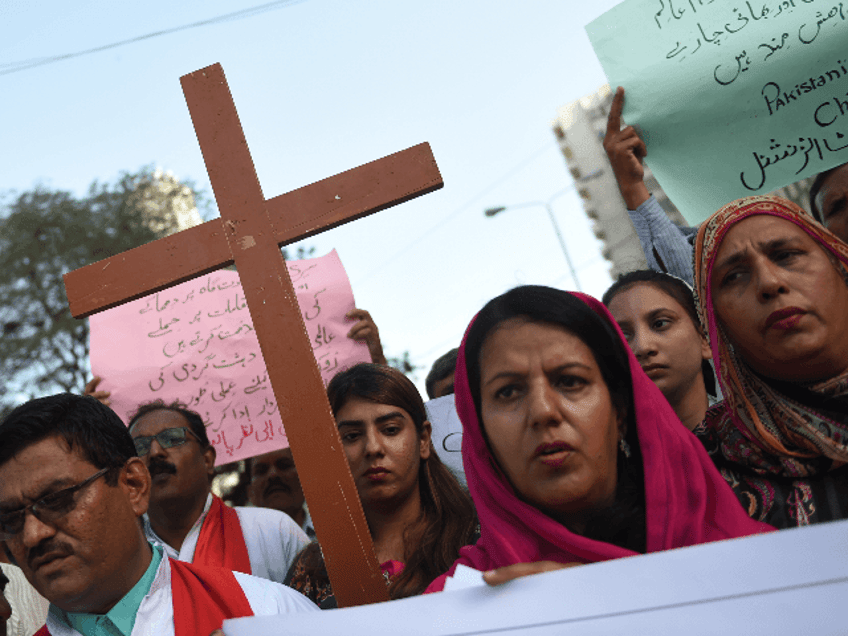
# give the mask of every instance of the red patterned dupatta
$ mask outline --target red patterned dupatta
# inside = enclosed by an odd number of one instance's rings
[[[251,574],[251,568],[247,549],[243,533],[237,512],[228,506],[218,497],[213,495],[213,501],[201,528],[194,556],[193,562],[200,565],[220,567],[229,570]]]
[[[848,373],[814,385],[803,385],[767,380],[754,373],[734,350],[715,314],[712,301],[711,276],[716,255],[728,230],[742,220],[754,215],[772,215],[796,224],[818,243],[848,281],[848,246],[816,222],[802,208],[787,200],[769,195],[741,199],[723,207],[703,224],[697,236],[694,255],[696,299],[702,323],[706,328],[725,401],[709,410],[704,425],[696,431],[750,515],[778,526],[801,525],[842,517],[848,512],[848,471],[840,470],[848,460]]]

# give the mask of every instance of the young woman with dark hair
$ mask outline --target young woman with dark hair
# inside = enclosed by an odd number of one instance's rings
[[[639,270],[622,275],[604,294],[603,301],[618,324],[643,370],[662,392],[683,424],[691,431],[701,423],[710,404],[710,396],[717,397],[715,378],[710,364],[711,352],[698,318],[692,291],[683,281],[667,274],[650,270]]]
[[[848,162],[818,174],[810,188],[809,195],[809,206],[814,218],[842,241],[848,242]]]
[[[771,527],[750,520],[696,438],[682,426],[671,407],[640,367],[606,308],[592,297],[543,287],[519,287],[489,302],[469,326],[457,360],[456,404],[463,427],[462,455],[470,490],[480,519],[482,535],[475,545],[463,549],[453,568],[430,585],[427,591],[438,591],[459,563],[486,572],[483,579],[491,585],[531,573],[770,531]]]
[[[460,548],[474,541],[477,523],[472,501],[433,450],[430,438],[431,429],[422,399],[412,382],[399,371],[383,365],[362,363],[335,376],[328,386],[328,396],[369,526],[378,560],[388,583],[390,597],[394,599],[420,594],[434,578],[446,570],[458,556]],[[336,607],[318,544],[314,542],[301,553],[289,573],[287,583],[324,608]]]

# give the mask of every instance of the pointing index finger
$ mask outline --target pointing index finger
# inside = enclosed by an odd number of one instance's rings
[[[610,109],[607,128],[607,135],[618,133],[621,128],[621,117],[624,101],[624,90],[622,87],[618,87],[614,96]]]

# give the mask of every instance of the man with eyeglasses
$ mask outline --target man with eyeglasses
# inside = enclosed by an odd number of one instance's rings
[[[45,627],[38,636],[138,636],[145,634],[192,636],[208,634],[227,618],[316,610],[313,604],[292,590],[265,580],[219,568],[201,567],[172,560],[147,542],[138,519],[147,511],[151,478],[126,428],[112,410],[93,399],[67,393],[30,401],[11,412],[0,425],[0,541],[5,541],[11,556],[37,591],[51,602]]]
[[[308,537],[289,516],[277,510],[262,508],[230,508],[210,490],[216,456],[214,447],[209,443],[204,423],[198,414],[177,404],[167,405],[160,401],[141,406],[130,419],[129,429],[139,455],[145,463],[152,477],[150,506],[144,521],[145,534],[150,542],[162,547],[170,558],[202,565],[214,565],[283,583],[289,568],[297,555],[309,542]]]

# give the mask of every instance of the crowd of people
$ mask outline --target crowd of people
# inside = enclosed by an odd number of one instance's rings
[[[366,311],[353,311],[350,336],[366,342],[373,361],[340,372],[327,386],[327,395],[391,599],[438,592],[460,563],[483,571],[486,584],[499,585],[520,576],[848,517],[848,164],[820,174],[810,193],[811,214],[789,201],[766,195],[728,203],[698,228],[674,227],[643,184],[645,145],[632,127],[621,128],[622,89],[614,97],[604,144],[651,269],[625,273],[600,299],[542,286],[521,286],[488,301],[469,325],[460,345],[437,360],[425,381],[431,400],[452,394],[463,428],[462,455],[467,491],[436,454],[424,401],[409,378],[386,364],[376,325]],[[216,456],[199,415],[179,404],[142,404],[125,427],[94,382],[83,395],[61,394],[28,401],[0,422],[0,535],[4,564],[0,582],[0,625],[15,619],[15,635],[211,634],[228,618],[335,608],[336,600],[289,448],[248,459],[250,507],[230,507],[210,491]]]

